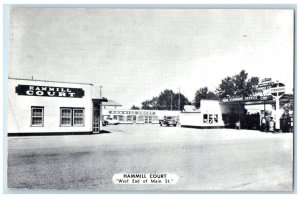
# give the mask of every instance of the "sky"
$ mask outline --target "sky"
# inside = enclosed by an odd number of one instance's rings
[[[10,12],[9,73],[9,77],[22,78],[30,78],[46,80],[93,83],[97,86],[102,86],[102,95],[120,103],[125,107],[129,109],[132,105],[141,106],[141,102],[159,95],[164,89],[171,89],[175,92],[179,91],[192,102],[197,89],[206,86],[213,91],[217,88],[223,78],[237,74],[242,70],[246,70],[250,77],[269,78],[283,82],[286,86],[286,92],[291,93],[293,89],[294,41],[294,14],[292,10],[278,10],[197,9],[133,9],[67,8],[13,8]]]

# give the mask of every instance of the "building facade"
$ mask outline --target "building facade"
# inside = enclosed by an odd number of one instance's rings
[[[183,111],[180,115],[180,122],[182,127],[186,127],[205,128],[218,128],[225,127],[225,125],[222,118],[222,113],[220,105],[218,100],[201,100],[200,103],[200,108],[198,109],[186,108],[186,111]]]
[[[109,109],[105,108],[107,109],[103,109],[103,119],[105,120],[108,118],[113,118],[117,120],[121,124],[159,124],[159,120],[163,119],[166,116],[177,117],[177,120],[180,114],[180,112],[178,111],[155,110],[140,110],[118,109]]]
[[[96,133],[100,132],[101,126],[101,119],[113,118],[122,124],[157,124],[166,117],[173,117],[184,127],[197,127],[201,128],[220,127],[234,127],[236,122],[240,122],[242,128],[251,129],[260,129],[262,118],[267,119],[277,116],[275,101],[273,97],[260,95],[236,98],[226,98],[221,101],[211,100],[201,100],[201,105],[199,109],[191,107],[182,112],[178,111],[158,110],[132,110],[122,108],[122,105],[112,100],[108,100],[100,99],[97,89],[93,84],[64,82],[9,78],[8,113],[8,134],[26,134],[49,133],[53,134],[58,133]],[[284,131],[290,131],[293,124],[293,94],[284,94],[279,100],[279,107],[280,119],[276,124]]]
[[[81,83],[74,83],[36,80],[9,78],[8,112],[8,134],[39,133],[69,133],[67,132],[77,133],[81,132],[88,133],[96,129],[100,125],[97,126],[92,122],[99,121],[99,113],[95,113],[93,109],[99,109],[99,99],[97,100],[93,84]]]
[[[262,120],[265,119],[268,121],[271,119],[275,120],[276,116],[280,116],[279,117],[276,124],[278,129],[287,132],[292,129],[285,129],[289,123],[285,122],[292,122],[293,118],[293,94],[284,94],[279,100],[279,108],[276,112],[276,103],[275,99],[271,96],[255,96],[245,97],[231,98],[223,99],[220,103],[221,108],[224,122],[226,126],[230,127],[234,127],[234,125],[238,120],[241,124],[241,128],[248,129],[260,129]]]

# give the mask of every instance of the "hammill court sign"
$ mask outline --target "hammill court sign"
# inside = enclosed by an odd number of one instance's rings
[[[63,97],[78,98],[82,98],[84,95],[84,90],[80,88],[76,88],[56,87],[42,86],[32,85],[18,85],[16,88],[16,92],[18,95],[29,96],[35,96],[54,97]]]

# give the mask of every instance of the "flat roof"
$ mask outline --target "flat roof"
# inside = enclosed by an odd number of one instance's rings
[[[42,80],[32,79],[20,78],[16,78],[8,77],[8,79],[16,80],[20,80],[35,81],[46,82],[61,83],[77,84],[89,85],[93,86],[93,84],[91,83],[84,83],[74,82],[58,81]]]
[[[265,104],[263,103],[268,104],[269,102],[269,104],[277,102],[275,100],[275,99],[271,98],[273,99],[261,100],[256,99],[252,100],[246,100],[248,99],[241,100],[225,101],[219,101],[219,104],[237,104],[241,103],[250,104]],[[292,94],[285,94],[281,96],[279,100],[281,102],[286,102],[290,101],[293,102],[294,100],[294,95]]]
[[[106,101],[108,102],[103,102],[102,105],[105,106],[123,106],[121,104],[116,102],[117,101],[111,100]]]

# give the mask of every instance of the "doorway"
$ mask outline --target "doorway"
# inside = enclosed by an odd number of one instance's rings
[[[133,122],[135,125],[136,121],[136,116],[131,117],[133,118]]]
[[[92,126],[93,124],[92,130],[93,128],[93,133],[99,133],[100,131],[100,116],[99,107],[98,109],[94,107],[93,110],[93,121]]]

